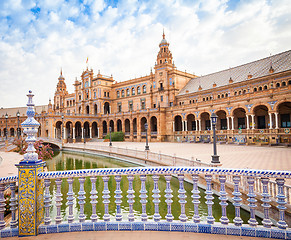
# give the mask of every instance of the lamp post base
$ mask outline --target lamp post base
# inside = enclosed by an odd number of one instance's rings
[[[109,146],[112,146],[112,143],[110,141]]]
[[[147,151],[149,150],[149,146],[147,144],[145,147],[146,152]]]
[[[212,157],[211,164],[220,165],[221,165],[220,161],[219,160],[219,156],[217,155],[212,155]]]

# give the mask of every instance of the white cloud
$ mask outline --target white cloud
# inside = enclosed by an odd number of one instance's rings
[[[89,66],[93,68],[96,75],[99,68],[102,74],[108,75],[112,74],[117,81],[122,81],[148,74],[154,65],[163,27],[165,30],[166,38],[169,42],[176,66],[181,70],[186,70],[200,75],[217,71],[268,56],[270,52],[273,54],[290,49],[291,9],[289,0],[276,0],[272,1],[256,0],[238,2],[235,7],[229,8],[229,2],[222,0],[178,1],[180,0],[163,1],[151,0],[145,1],[127,0],[119,1],[116,6],[110,6],[102,0],[86,0],[81,4],[75,0],[66,1],[62,0],[41,0],[36,2],[28,0],[26,1],[0,1],[0,64],[1,84],[0,107],[23,106],[26,102],[26,93],[30,88],[34,91],[36,104],[47,104],[49,98],[53,98],[59,72],[62,66],[69,92],[73,92],[73,84],[75,77],[79,77],[84,69],[87,56],[89,57]]]

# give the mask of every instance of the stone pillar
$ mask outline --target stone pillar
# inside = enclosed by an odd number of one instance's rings
[[[185,130],[184,125],[185,127],[184,122],[185,121],[182,121],[182,130],[183,132]]]
[[[278,119],[278,113],[277,112],[273,113],[275,114],[275,125],[276,123],[275,128],[278,129],[279,128]]]
[[[252,128],[254,131],[255,127],[255,115],[251,115],[252,121]]]
[[[198,119],[199,123],[199,131],[203,130],[202,129],[201,123],[201,119]]]
[[[64,126],[63,131],[64,131],[63,133],[64,135],[63,134],[63,139],[66,139],[67,138],[66,133],[66,128]]]
[[[89,128],[90,133],[89,134],[91,139],[92,137],[92,127]]]
[[[272,129],[272,124],[273,126],[272,119],[272,113],[269,113],[269,126],[270,124],[269,129]]]
[[[196,131],[199,131],[199,122],[197,118],[196,121]]]
[[[234,116],[231,116],[232,124],[232,130],[234,130]]]
[[[175,121],[173,121],[173,132],[175,132]]]
[[[34,105],[32,101],[32,97],[34,96],[30,90],[28,95],[27,112],[27,118],[21,125],[25,134],[27,134],[26,142],[28,143],[27,151],[24,155],[24,159],[20,163],[15,165],[18,167],[18,213],[18,221],[19,235],[20,237],[27,236],[34,236],[38,234],[38,227],[41,223],[43,219],[44,215],[43,208],[44,203],[43,200],[43,180],[39,180],[37,177],[37,174],[43,171],[44,164],[46,163],[38,159],[38,155],[35,151],[34,144],[36,140],[35,136],[38,130],[39,124],[34,118],[35,113],[34,109]]]
[[[230,130],[230,117],[227,117],[227,130]]]
[[[210,130],[212,131],[213,130],[213,126],[210,118]]]
[[[247,125],[247,130],[249,130],[249,117],[250,116],[246,115]]]
[[[82,126],[81,130],[81,134],[83,140],[84,138],[84,128]]]
[[[72,138],[75,139],[75,127],[73,127],[73,133],[71,134],[73,134]]]
[[[187,120],[185,122],[185,131],[188,131],[188,127]]]

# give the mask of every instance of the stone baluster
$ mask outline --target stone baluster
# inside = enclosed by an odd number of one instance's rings
[[[255,199],[256,195],[254,192],[254,188],[255,178],[251,176],[250,175],[247,179],[249,187],[249,193],[247,195],[249,198],[246,200],[250,203],[248,205],[250,208],[250,219],[248,221],[249,225],[253,227],[257,226],[258,223],[255,217],[255,209],[257,205],[256,204],[257,200]]]
[[[4,217],[5,208],[6,204],[5,203],[4,192],[5,188],[5,184],[0,184],[0,230],[5,228],[5,224]]]
[[[211,185],[212,175],[205,175],[206,184],[207,184],[205,193],[206,195],[206,197],[205,197],[207,201],[206,202],[208,209],[208,216],[206,217],[208,225],[209,224],[213,224],[215,220],[212,213],[212,205],[215,203],[212,200],[214,199],[213,195],[213,191],[211,189]]]
[[[241,180],[241,177],[239,176],[233,176],[234,187],[233,196],[235,196],[231,199],[235,202],[233,204],[235,208],[235,217],[233,221],[235,226],[242,226],[243,221],[242,220],[240,216],[240,208],[242,204],[242,200],[241,195],[242,195],[239,190],[239,184]]]
[[[278,185],[277,201],[278,205],[277,207],[279,211],[279,220],[277,223],[278,228],[282,229],[286,229],[288,226],[285,220],[286,200],[285,202],[286,197],[285,197],[283,189],[285,181],[285,179],[276,179],[277,187]]]
[[[129,183],[128,192],[127,190],[128,196],[127,194],[128,201],[127,201],[129,205],[129,210],[128,219],[130,222],[134,221],[133,204],[135,202],[134,199],[134,195],[133,184],[134,176],[132,175],[128,175],[130,176],[127,176]]]
[[[91,194],[90,198],[91,200],[90,202],[92,206],[92,214],[90,218],[92,222],[96,222],[98,218],[98,217],[96,213],[97,198],[98,198],[97,194],[96,185],[96,178],[97,180],[96,176],[92,176],[90,177],[91,183],[91,189],[90,194]]]
[[[116,186],[115,194],[116,212],[116,221],[122,221],[121,205],[122,201],[121,198],[122,200],[122,192],[120,187],[120,183],[122,178],[121,175],[117,175],[115,176]]]
[[[68,223],[70,223],[74,222],[74,218],[73,209],[74,201],[75,197],[74,199],[73,187],[73,183],[74,179],[72,177],[67,179],[69,185],[69,189],[67,195],[67,205],[69,206]]]
[[[11,218],[10,225],[11,228],[16,228],[18,223],[16,215],[17,206],[18,204],[17,205],[17,200],[15,192],[16,188],[16,184],[17,183],[14,182],[10,183],[11,196],[10,201]]]
[[[179,191],[178,189],[179,196],[178,194],[179,201],[181,208],[181,213],[179,217],[180,221],[182,222],[186,222],[187,218],[186,214],[185,213],[185,204],[187,203],[186,198],[186,192],[184,188],[184,175],[182,174],[178,174],[179,186]]]
[[[44,223],[45,225],[49,225],[51,222],[50,214],[51,200],[50,189],[49,191],[50,185],[50,179],[44,179],[45,192],[44,195],[44,206],[45,210],[44,217]]]
[[[166,185],[165,195],[166,199],[165,201],[167,205],[167,213],[166,218],[167,222],[172,222],[174,218],[171,211],[171,205],[173,201],[172,199],[173,197],[172,192],[173,192],[170,185],[171,175],[165,175]]]
[[[147,195],[147,191],[145,185],[146,177],[148,176],[144,175],[140,175],[141,185],[140,193],[139,198],[140,196],[140,202],[142,206],[142,210],[141,219],[143,221],[147,221],[148,217],[146,211]]]
[[[79,222],[84,222],[86,218],[85,213],[84,215],[84,210],[85,198],[86,200],[84,188],[85,177],[79,177],[80,188],[78,194],[78,196],[79,202],[78,202],[80,207]]]
[[[155,211],[154,216],[154,221],[156,222],[160,221],[161,217],[159,213],[159,207],[160,199],[159,201],[160,195],[160,191],[158,187],[158,185],[159,175],[154,175],[152,176],[154,183],[154,189],[152,190],[153,194],[152,196],[153,198],[154,207]]]
[[[61,178],[57,178],[55,181],[57,189],[56,192],[56,205],[55,203],[57,211],[55,219],[56,224],[60,224],[62,222],[61,209],[62,203],[62,199],[61,186],[62,180]]]
[[[191,196],[193,200],[192,201],[193,205],[194,203],[194,213],[193,218],[192,218],[195,223],[199,223],[201,219],[201,217],[199,215],[199,210],[198,210],[200,202],[199,200],[200,198],[199,192],[200,194],[200,192],[198,188],[198,178],[199,180],[198,174],[194,174],[192,175],[193,185],[193,190],[190,192],[194,195]]]
[[[102,195],[104,207],[104,213],[103,220],[106,221],[110,221],[109,209],[110,197],[110,192],[108,188],[108,186],[109,176],[104,176],[102,177],[104,184],[104,188],[102,192],[103,196]]]
[[[271,202],[270,197],[270,195],[268,191],[269,178],[261,178],[261,180],[263,187],[263,193],[261,195],[262,197],[261,202],[262,200],[263,204],[261,204],[264,209],[264,218],[262,222],[264,226],[264,227],[269,228],[271,227],[272,223],[269,217],[269,210],[271,206],[269,203]]]
[[[226,194],[225,188],[226,176],[224,175],[219,175],[220,187],[220,198],[219,196],[220,203],[222,210],[222,215],[220,219],[221,223],[227,225],[229,223],[229,219],[227,217],[226,212],[226,208],[228,204],[227,201],[227,196],[226,198],[227,192]]]

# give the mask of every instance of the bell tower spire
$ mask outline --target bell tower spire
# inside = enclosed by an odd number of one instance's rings
[[[170,50],[169,49],[169,44],[165,38],[165,34],[163,29],[162,39],[159,45],[160,50],[157,56],[157,64],[158,66],[165,65],[171,65],[173,64],[172,59],[172,54]]]
[[[68,93],[66,87],[65,78],[63,76],[62,69],[61,67],[60,74],[60,75],[58,79],[57,87],[55,92],[54,101],[54,110],[62,112],[62,111],[64,107],[64,100],[66,95],[68,95]]]

